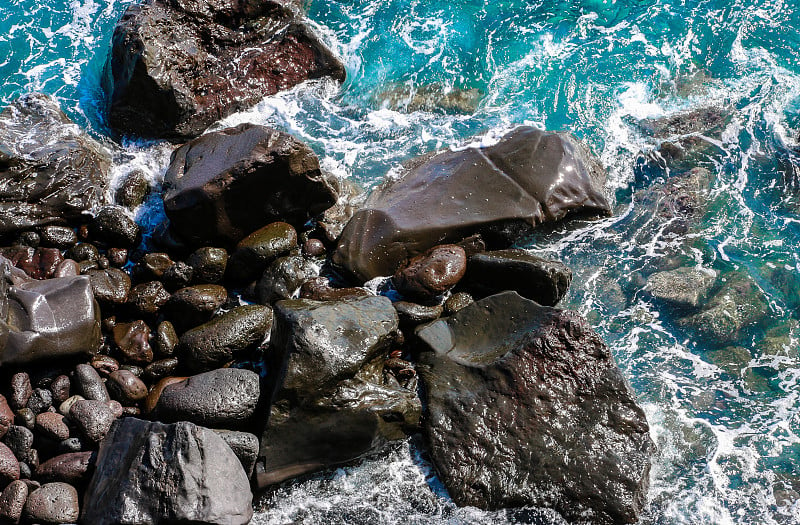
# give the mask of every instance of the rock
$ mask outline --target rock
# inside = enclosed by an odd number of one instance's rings
[[[93,366],[85,364],[76,365],[74,377],[77,384],[77,389],[87,399],[105,402],[110,400],[105,384],[100,377],[97,370]]]
[[[271,262],[283,255],[287,255],[298,246],[298,238],[296,230],[289,223],[275,222],[257,230],[243,239],[237,244],[235,252],[231,255],[227,273],[235,280],[239,282],[249,282],[259,277]]]
[[[154,0],[128,9],[115,27],[110,63],[112,81],[110,95],[109,124],[123,133],[178,141],[197,136],[212,123],[256,103],[264,97],[289,88],[308,79],[330,76],[342,82],[345,77],[344,67],[301,20],[295,11],[280,1],[234,3],[217,0],[210,2]]]
[[[455,245],[441,245],[433,248],[411,259],[407,265],[398,270],[393,279],[395,287],[400,293],[412,300],[430,300],[452,289],[461,279],[465,273],[467,265],[467,259],[464,249]]]
[[[163,421],[170,422],[183,420],[206,426],[242,426],[253,414],[259,399],[260,381],[258,374],[244,369],[222,368],[190,377],[182,381],[168,385],[162,391],[155,408],[158,418]]]
[[[79,437],[71,437],[59,443],[58,448],[58,452],[63,454],[68,453],[79,452],[85,449],[84,444]]]
[[[412,112],[422,111],[452,114],[454,113],[473,114],[477,109],[483,94],[478,88],[462,89],[434,83],[413,87],[406,84],[394,84],[378,95],[378,100],[382,106],[395,111]]]
[[[90,233],[93,239],[100,241],[110,246],[123,247],[130,247],[138,244],[139,236],[139,227],[127,214],[123,207],[117,206],[105,206],[99,210],[90,224]]]
[[[397,311],[400,322],[404,327],[409,325],[414,326],[421,323],[433,321],[441,316],[444,308],[440,305],[427,306],[405,301],[398,301],[392,304]]]
[[[302,250],[303,254],[307,257],[323,257],[326,253],[326,249],[324,244],[321,240],[314,238],[308,238],[303,244]]]
[[[134,275],[137,280],[160,280],[168,269],[175,264],[167,253],[155,252],[144,254],[144,256],[134,268]]]
[[[716,272],[713,270],[683,267],[672,270],[654,273],[648,277],[643,290],[654,298],[678,308],[691,309],[696,309],[704,302],[716,281]]]
[[[451,315],[462,309],[475,301],[470,294],[463,292],[458,292],[450,296],[443,304],[445,315]]]
[[[48,409],[52,404],[52,394],[48,389],[40,388],[35,388],[27,406],[30,409],[36,414],[38,414]]]
[[[243,124],[237,127],[207,134],[186,144],[174,152],[164,180],[164,206],[172,227],[179,237],[188,243],[196,245],[207,243],[224,246],[235,245],[247,235],[265,225],[277,221],[285,221],[300,226],[335,203],[337,198],[335,190],[320,170],[318,158],[308,146],[287,134],[261,126]]]
[[[554,508],[569,521],[600,523],[635,523],[646,500],[651,455],[653,448],[645,416],[603,341],[578,314],[538,305],[510,291],[475,302],[449,318],[423,326],[416,333],[431,351],[423,353],[418,367],[427,395],[428,416],[424,426],[431,449],[431,456],[443,482],[455,503],[486,509],[526,506]]]
[[[132,210],[142,204],[147,196],[150,192],[150,185],[144,173],[140,171],[136,170],[127,174],[122,180],[115,193],[115,199],[116,203]]]
[[[49,387],[51,393],[54,406],[56,406],[70,397],[71,383],[68,376],[62,374],[53,379]]]
[[[184,365],[191,371],[197,372],[211,370],[231,361],[235,355],[259,344],[265,339],[272,326],[273,311],[268,307],[257,305],[247,305],[237,307],[218,317],[186,332],[181,336],[176,350]]]
[[[62,441],[70,437],[70,431],[68,426],[64,420],[64,416],[58,413],[50,412],[44,412],[36,415],[35,430],[42,435],[50,439],[57,441]]]
[[[128,250],[123,248],[110,248],[107,252],[107,256],[111,265],[118,268],[122,268],[126,264],[128,260]]]
[[[225,249],[210,247],[204,247],[198,249],[189,256],[187,263],[192,267],[194,280],[199,283],[215,283],[221,280],[225,274],[228,260],[228,255]]]
[[[5,397],[5,396],[0,395],[0,439],[5,435],[9,428],[14,422],[14,414]]]
[[[78,219],[82,213],[102,204],[111,161],[109,153],[63,113],[53,98],[37,93],[22,96],[0,112],[0,183],[0,234],[9,234],[33,227],[71,219]]]
[[[69,249],[77,243],[77,235],[73,229],[67,226],[51,225],[46,225],[39,229],[40,240],[42,246],[56,248],[62,250]]]
[[[39,245],[41,240],[39,234],[34,231],[22,231],[19,235],[15,244],[37,248]]]
[[[155,361],[147,366],[144,371],[144,377],[150,381],[156,381],[168,376],[174,375],[179,365],[178,359],[174,357],[171,357]]]
[[[11,266],[7,259],[0,257],[0,347],[0,365],[21,365],[45,359],[93,354],[100,346],[100,314],[98,306],[93,296],[89,279],[83,276],[55,278],[42,281],[32,280]]]
[[[15,415],[15,422],[20,425],[32,430],[34,429],[35,425],[36,414],[29,408],[25,407],[17,411]]]
[[[248,478],[230,447],[214,432],[187,422],[167,425],[129,417],[119,421],[113,428],[99,450],[95,472],[85,495],[81,523],[97,525],[152,523],[186,523],[232,525],[243,525],[249,522],[253,514],[251,493]]]
[[[259,450],[259,442],[257,437],[252,433],[227,430],[212,430],[229,446],[241,463],[245,472],[249,478],[252,476]]]
[[[339,200],[334,205],[323,212],[322,217],[317,221],[317,225],[324,235],[324,238],[330,243],[336,243],[344,228],[347,223],[358,209],[362,206],[366,196],[364,189],[350,179],[342,179],[330,178],[336,188],[339,195]]]
[[[80,275],[80,268],[79,264],[75,261],[71,259],[64,259],[56,268],[53,277],[58,278],[67,277],[71,277],[75,276]]]
[[[74,403],[80,400],[86,399],[80,395],[73,395],[62,403],[58,408],[59,413],[65,416],[69,416],[69,411]]]
[[[29,493],[28,486],[25,482],[17,480],[12,482],[5,488],[0,496],[0,522],[15,524],[19,523]]]
[[[291,298],[304,282],[317,276],[319,271],[316,265],[301,256],[280,257],[266,269],[256,285],[256,295],[260,304],[271,304],[279,300]]]
[[[140,284],[133,287],[130,292],[128,298],[128,302],[139,315],[146,316],[154,316],[159,310],[169,299],[170,295],[163,285],[160,281],[151,281],[151,282]]]
[[[125,405],[132,405],[144,400],[147,396],[148,390],[144,382],[130,371],[126,370],[119,370],[109,375],[107,387],[112,397]]]
[[[520,127],[505,136],[494,146],[445,152],[417,162],[399,179],[391,181],[374,191],[344,229],[332,262],[362,282],[378,276],[392,275],[403,262],[439,244],[455,243],[479,232],[488,243],[507,245],[521,234],[542,223],[550,223],[575,215],[608,215],[611,210],[602,190],[605,179],[605,172],[582,144],[569,134],[548,132],[529,127]]]
[[[10,448],[4,444],[0,442],[0,486],[4,486],[11,482],[20,478],[20,469],[19,462]]]
[[[69,411],[69,417],[73,421],[84,436],[93,442],[98,443],[104,438],[116,418],[111,408],[104,401],[88,400],[79,400],[73,403]]]
[[[163,356],[171,356],[179,341],[179,339],[173,325],[168,321],[162,321],[157,328],[155,342],[155,348],[158,353]]]
[[[105,269],[94,269],[87,272],[95,299],[103,306],[124,304],[127,300],[131,287],[131,281],[127,273],[117,268],[109,268]]]
[[[531,254],[522,249],[510,249],[479,253],[469,258],[465,280],[465,286],[471,290],[474,294],[482,297],[509,290],[515,291],[524,297],[531,299],[545,306],[555,306],[565,295],[572,279],[572,272],[568,267],[559,261],[545,259]]]
[[[18,372],[13,375],[10,382],[11,392],[11,408],[17,410],[26,407],[33,391],[29,375],[25,372]]]
[[[77,490],[70,484],[59,482],[45,484],[30,493],[25,504],[24,513],[25,517],[31,521],[58,524],[75,523],[79,516],[79,499]]]
[[[17,425],[12,425],[7,432],[2,441],[18,460],[25,461],[29,456],[33,443],[34,436],[30,429]],[[7,473],[14,468],[8,465],[13,465],[8,455],[3,450],[3,454],[6,459],[2,462],[6,465],[5,469]]]
[[[85,451],[83,452],[75,452],[58,455],[39,465],[36,471],[36,476],[37,480],[43,483],[56,482],[61,482],[68,483],[75,486],[83,486],[88,482],[94,465],[95,455],[94,451]]]
[[[204,284],[183,288],[173,293],[168,302],[164,305],[163,313],[171,319],[173,324],[178,330],[183,331],[209,321],[217,310],[227,301],[228,292],[222,285]]]
[[[731,116],[729,112],[721,108],[711,107],[705,107],[689,111],[682,112],[666,117],[644,119],[637,122],[637,126],[647,135],[662,138],[674,135],[684,135],[694,133],[716,134],[718,136],[724,129],[729,121]]]
[[[119,362],[111,356],[103,355],[96,355],[89,364],[96,370],[99,375],[106,377],[113,372],[120,368]]]
[[[78,262],[89,261],[97,261],[100,256],[97,247],[89,243],[78,243],[71,248],[68,253],[69,253],[70,258]]]
[[[171,290],[175,290],[186,287],[191,283],[194,275],[194,271],[192,267],[186,263],[178,261],[167,269],[164,273],[162,281],[167,289]]]
[[[300,289],[299,296],[302,299],[310,299],[318,301],[333,301],[366,297],[371,295],[365,288],[332,288],[327,277],[314,277],[304,282]]]
[[[16,246],[9,248],[5,248],[0,251],[6,257],[17,267],[21,269],[30,277],[34,279],[48,279],[54,277],[57,269],[64,259],[59,249],[51,248],[35,248]]]

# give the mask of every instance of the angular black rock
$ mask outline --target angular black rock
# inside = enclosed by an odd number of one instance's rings
[[[252,516],[252,495],[247,477],[239,461],[226,443],[212,431],[188,422],[181,422],[169,425],[129,417],[117,421],[101,445],[96,462],[96,469],[85,495],[81,523],[100,525],[174,524],[181,523],[236,525],[248,523]]]
[[[381,275],[391,275],[406,260],[438,244],[455,243],[477,233],[500,244],[508,244],[522,233],[542,223],[557,221],[573,215],[606,215],[611,211],[602,189],[605,179],[605,172],[584,146],[569,134],[542,131],[531,127],[520,127],[506,135],[494,146],[444,152],[416,165],[401,178],[375,190],[345,228],[333,257],[333,263],[363,282]]]
[[[431,350],[422,354],[419,370],[427,397],[428,416],[424,426],[431,448],[431,456],[451,497],[457,504],[489,509],[523,506],[553,507],[568,520],[604,524],[636,522],[646,499],[652,445],[645,416],[603,341],[578,314],[539,305],[508,291],[473,303],[449,318],[439,320],[418,329],[416,334]]]

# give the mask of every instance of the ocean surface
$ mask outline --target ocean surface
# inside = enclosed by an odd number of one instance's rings
[[[800,322],[800,204],[796,152],[800,119],[800,4],[787,0],[311,0],[307,15],[347,66],[348,80],[343,86],[318,81],[266,99],[251,110],[228,118],[220,126],[249,121],[285,129],[313,146],[326,170],[369,187],[396,172],[400,162],[434,149],[490,142],[519,123],[572,132],[591,146],[608,170],[607,190],[616,205],[613,218],[561,227],[525,240],[523,246],[563,260],[575,271],[572,287],[562,306],[582,312],[605,338],[646,412],[657,449],[652,469],[649,505],[640,522],[648,524],[800,524]],[[0,7],[0,97],[4,105],[26,91],[41,91],[57,97],[66,113],[98,137],[104,137],[102,77],[115,21],[134,0],[2,0]],[[409,440],[380,457],[281,488],[261,498],[254,523],[364,524],[561,523],[554,513],[532,509],[489,513],[453,505],[436,477],[420,440]],[[643,278],[669,261],[719,272],[720,279],[751,278],[768,302],[766,320],[747,328],[735,345],[722,346],[694,335],[678,322],[680,314],[654,302],[641,292]],[[676,172],[653,160],[661,140],[645,133],[634,122],[706,107],[720,108],[726,119],[713,136],[693,136],[703,145],[691,162],[711,170],[713,180],[706,207],[684,235],[670,236],[646,199]],[[128,142],[114,147],[115,177],[140,168],[159,183],[173,147],[163,143]],[[159,199],[154,196],[137,214],[144,227],[160,220]]]

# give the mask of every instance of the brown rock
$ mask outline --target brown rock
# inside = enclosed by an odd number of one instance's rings
[[[51,383],[49,387],[52,394],[53,401],[53,405],[56,406],[70,397],[71,384],[68,376],[64,375],[58,375]]]
[[[120,402],[126,405],[134,404],[142,400],[147,397],[148,392],[144,382],[131,372],[127,370],[119,370],[109,375],[107,386],[111,395]]]
[[[77,490],[69,484],[60,482],[47,483],[29,494],[24,510],[24,515],[30,520],[34,522],[57,523],[76,523],[79,516],[79,502]]]
[[[20,478],[20,466],[18,460],[10,448],[3,443],[0,443],[0,484],[4,485]]]
[[[11,379],[11,392],[10,405],[13,410],[18,410],[26,407],[29,400],[33,392],[32,386],[28,374],[24,372],[20,372],[13,375]]]
[[[17,480],[12,482],[5,488],[0,496],[0,522],[7,522],[13,524],[19,523],[29,491],[28,486],[24,481]]]
[[[64,419],[64,416],[58,413],[50,412],[43,412],[36,416],[35,430],[42,435],[46,437],[60,442],[70,437],[70,430]]]
[[[88,481],[94,461],[94,451],[85,451],[83,452],[76,452],[58,455],[39,465],[36,471],[36,476],[37,480],[43,483],[56,482],[63,482],[78,486]]]
[[[150,413],[154,410],[163,391],[166,387],[172,384],[181,382],[187,379],[187,377],[167,377],[160,380],[150,391],[146,399],[145,400],[143,409],[145,413]]]
[[[162,321],[157,328],[156,339],[155,343],[156,349],[162,356],[171,356],[179,340],[178,336],[172,323],[168,321]]]
[[[91,362],[91,366],[97,371],[99,375],[106,376],[119,369],[119,362],[111,356],[101,355],[96,355]]]
[[[317,300],[322,301],[331,301],[362,297],[366,297],[371,294],[364,288],[333,288],[326,277],[315,277],[304,282],[300,289],[300,298]]]
[[[134,363],[147,364],[153,360],[154,354],[149,342],[150,330],[149,326],[142,320],[137,320],[130,323],[118,323],[114,328],[112,332],[115,343],[127,361]]]
[[[465,274],[467,262],[466,253],[462,247],[455,245],[442,245],[433,248],[409,261],[408,265],[397,272],[394,277],[394,285],[400,293],[412,299],[428,300],[440,295],[454,287]]]
[[[140,284],[133,287],[130,292],[128,298],[128,302],[139,314],[149,316],[155,315],[159,310],[169,299],[170,295],[163,285],[160,281],[151,281],[151,282]]]
[[[8,430],[10,426],[14,424],[14,413],[6,400],[5,396],[0,395],[0,439],[4,436]]]

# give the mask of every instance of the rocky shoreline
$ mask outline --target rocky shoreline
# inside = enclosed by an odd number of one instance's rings
[[[27,94],[0,113],[0,236],[0,322],[2,326],[0,424],[0,521],[15,523],[248,523],[253,515],[253,494],[290,480],[381,453],[390,443],[422,432],[443,483],[455,503],[487,509],[529,506],[553,508],[572,522],[634,523],[646,503],[652,445],[645,416],[603,341],[578,314],[556,308],[573,278],[566,265],[513,247],[515,242],[541,225],[610,215],[603,167],[572,135],[519,126],[491,146],[433,153],[408,163],[401,175],[364,196],[355,185],[325,174],[310,146],[286,133],[251,123],[200,135],[210,124],[277,91],[321,75],[344,80],[344,67],[308,28],[294,2],[210,0],[150,0],[130,8],[116,27],[109,65],[109,123],[117,132],[181,142],[172,155],[161,194],[168,221],[154,232],[143,232],[130,216],[151,189],[140,175],[130,172],[110,203],[107,186],[112,159],[106,148],[68,120],[50,97]],[[655,277],[649,292],[660,294]]]

